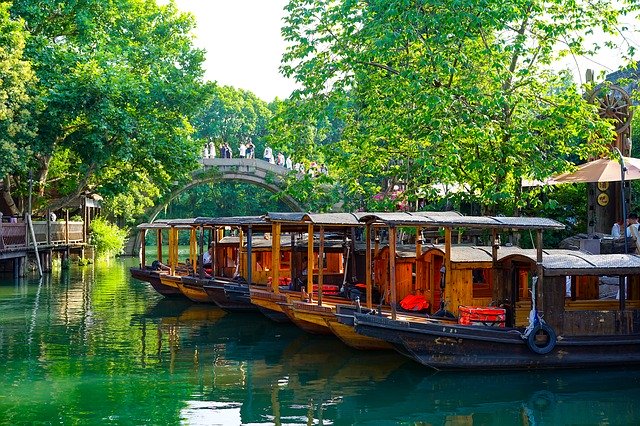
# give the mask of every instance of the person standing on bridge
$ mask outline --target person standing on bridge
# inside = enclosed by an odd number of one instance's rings
[[[232,159],[232,151],[229,144],[226,141],[224,145],[225,147],[226,158]]]
[[[255,157],[255,146],[251,140],[252,139],[247,139],[247,145],[246,143],[247,153],[247,158],[252,159],[256,158]]]
[[[263,157],[264,160],[270,163],[273,163],[273,156],[271,148],[267,146],[265,146]]]
[[[241,140],[239,147],[239,158],[246,158],[246,151],[247,149],[245,143],[242,141]]]
[[[215,145],[213,141],[210,141],[208,145],[209,147],[209,158],[216,158],[216,152]]]

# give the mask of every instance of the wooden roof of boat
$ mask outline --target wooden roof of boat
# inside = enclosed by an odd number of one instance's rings
[[[635,254],[592,254],[575,250],[548,249],[543,251],[542,260],[542,265],[545,276],[560,276],[583,275],[600,276],[609,275],[613,276],[624,275],[640,275],[640,256]],[[499,255],[499,259],[503,260],[509,257],[523,257],[535,264],[536,258],[535,250],[522,250],[509,253],[504,252]]]
[[[308,224],[310,223],[315,225],[333,227],[351,227],[353,226],[360,227],[364,225],[358,220],[358,215],[351,213],[319,213],[289,212],[285,213],[279,212],[269,212],[266,217],[266,219],[272,222],[276,222],[292,224]]]
[[[552,219],[535,217],[514,217],[492,216],[464,216],[457,212],[395,212],[391,213],[363,213],[359,220],[362,222],[395,226],[451,227],[479,228],[490,229],[555,229],[559,230],[564,229],[564,225]]]
[[[181,229],[189,229],[192,225],[194,219],[163,219],[152,222],[139,224],[136,229],[167,229],[171,227],[175,227]]]
[[[245,227],[249,226],[256,227],[262,226],[269,227],[270,223],[266,220],[264,215],[261,216],[244,216],[222,217],[199,217],[194,221],[198,224],[216,226],[228,226]]]

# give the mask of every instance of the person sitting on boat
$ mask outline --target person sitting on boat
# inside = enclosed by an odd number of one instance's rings
[[[157,260],[155,260],[152,262],[151,269],[154,270],[158,271],[160,270],[167,271],[171,269],[166,265],[164,265],[161,261]]]
[[[212,264],[213,249],[213,245],[210,245],[208,251],[203,254],[203,267],[206,268],[211,268]]]

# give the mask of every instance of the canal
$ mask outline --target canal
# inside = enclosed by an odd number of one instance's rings
[[[230,314],[213,307],[176,300],[165,300],[145,284],[129,278],[128,269],[137,259],[123,259],[62,271],[58,268],[41,282],[0,277],[0,424],[173,424],[204,425],[275,424],[448,425],[637,424],[640,420],[640,370],[632,369],[507,373],[435,373],[391,352],[368,353],[352,350],[334,338],[307,335],[291,325],[278,325],[257,314]]]

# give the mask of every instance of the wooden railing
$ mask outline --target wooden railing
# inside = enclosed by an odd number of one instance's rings
[[[44,221],[34,221],[33,223],[35,238],[38,245],[48,244],[52,245],[75,244],[86,242],[84,234],[84,222],[54,222],[48,223]],[[17,248],[26,247],[31,244],[31,239],[24,221],[17,223],[0,223],[0,249]]]

